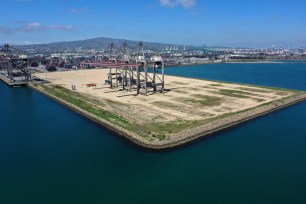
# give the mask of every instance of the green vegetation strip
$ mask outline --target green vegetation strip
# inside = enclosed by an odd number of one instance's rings
[[[74,105],[96,116],[104,119],[111,122],[116,122],[116,124],[122,127],[129,129],[130,125],[129,121],[128,121],[121,117],[104,110],[87,102],[86,103],[85,97],[78,93],[73,92],[69,90],[59,86],[52,86],[40,85],[46,92],[73,105]]]
[[[149,140],[157,139],[161,141],[166,139],[166,133],[176,133],[191,126],[197,126],[192,124],[199,124],[195,121],[178,121],[166,123],[147,123],[142,125],[134,124],[136,123],[131,123],[127,120],[114,114],[99,108],[92,106],[88,101],[89,99],[82,94],[72,91],[60,86],[56,85],[51,85],[50,87],[44,86],[45,90],[53,95],[62,99],[86,111],[120,126],[121,127],[126,129],[137,133]],[[210,99],[210,100],[214,99],[210,97],[205,97],[205,100]],[[109,103],[108,99],[105,103]],[[92,102],[92,100],[89,101]]]
[[[261,89],[255,88],[243,87],[239,87],[239,89],[247,91],[255,92],[262,93],[270,93],[273,91],[271,90]]]
[[[239,98],[249,98],[251,97],[247,95],[251,93],[249,93],[244,91],[233,90],[227,89],[220,89],[219,92],[219,94],[226,96],[234,97]]]
[[[210,96],[198,94],[195,94],[193,95],[192,96],[198,99],[194,102],[197,103],[199,103],[204,106],[216,106],[221,104],[222,100],[222,98],[214,96]]]
[[[40,87],[45,91],[55,97],[67,102],[81,109],[98,117],[106,120],[116,125],[129,131],[134,132],[138,134],[146,139],[150,141],[157,139],[161,141],[166,139],[166,135],[159,131],[154,131],[156,126],[157,127],[156,123],[150,124],[145,125],[145,126],[130,122],[124,118],[103,109],[101,107],[104,103],[98,100],[76,92],[70,90],[65,88],[58,85],[36,85]],[[105,100],[105,103],[110,103],[110,100]]]

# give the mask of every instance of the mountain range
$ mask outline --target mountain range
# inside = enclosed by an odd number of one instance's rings
[[[40,50],[44,51],[49,50],[55,51],[72,50],[80,49],[80,48],[84,50],[92,50],[90,49],[100,50],[104,49],[110,46],[111,43],[114,43],[116,47],[121,47],[125,41],[127,43],[129,47],[131,47],[136,48],[139,43],[139,41],[135,41],[123,39],[108,38],[102,37],[97,37],[99,38],[94,38],[90,39],[73,41],[65,42],[56,42],[44,44],[23,45],[17,46],[20,48],[30,50],[28,49],[33,49],[37,51]],[[153,42],[144,42],[145,49],[146,48],[156,50],[161,50],[167,47],[172,47],[177,45],[163,43]],[[178,47],[183,50],[183,48],[182,44]]]

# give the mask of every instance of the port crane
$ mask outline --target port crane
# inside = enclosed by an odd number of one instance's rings
[[[29,60],[28,56],[25,52],[18,49],[8,44],[5,44],[5,45],[1,47],[0,62],[0,69],[6,70],[7,72],[7,77],[12,80],[14,81],[16,76],[17,77],[24,76],[24,81],[28,81],[31,79],[31,75],[29,71]]]
[[[122,46],[118,48],[112,42],[105,50],[109,57],[109,61],[98,62],[94,62],[86,61],[79,63],[84,66],[86,65],[95,66],[103,68],[108,68],[109,70],[105,83],[110,85],[110,88],[116,88],[120,90],[131,91],[136,88],[137,94],[141,94],[146,95],[150,93],[164,92],[164,63],[163,59],[157,52],[153,52],[149,58],[145,57],[144,46],[143,42],[138,42],[138,47],[134,48],[130,47],[125,41]],[[161,69],[161,74],[158,73],[157,69]],[[153,49],[148,48],[149,51]],[[117,52],[114,52],[115,48]]]

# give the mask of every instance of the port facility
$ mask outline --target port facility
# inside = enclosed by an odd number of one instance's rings
[[[160,93],[148,93],[147,95],[137,94],[136,89],[128,90],[124,90],[116,87],[112,87],[107,82],[109,74],[109,69],[93,69],[91,70],[83,70],[63,72],[43,73],[37,74],[35,76],[50,82],[46,84],[37,84],[31,85],[31,87],[47,95],[61,103],[88,117],[123,136],[137,144],[150,149],[164,149],[176,147],[225,129],[306,99],[306,92],[254,86],[178,77],[165,75],[165,90]]]

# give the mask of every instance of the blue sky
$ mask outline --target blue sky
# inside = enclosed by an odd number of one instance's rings
[[[77,40],[98,37],[108,37],[179,44],[194,45],[227,46],[262,47],[280,46],[285,47],[295,47],[306,46],[306,0],[230,0],[124,0],[0,0],[1,4],[0,21],[0,43],[39,43]]]

